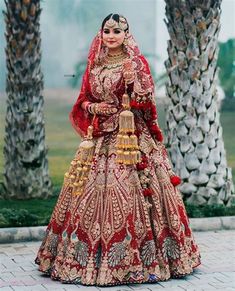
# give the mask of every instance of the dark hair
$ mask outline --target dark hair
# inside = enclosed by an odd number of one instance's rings
[[[119,23],[119,19],[121,15],[117,14],[114,14],[112,13],[110,14],[104,18],[103,22],[102,23],[101,28],[103,29],[105,24],[111,17],[112,15],[112,19],[113,19],[118,23]],[[127,21],[127,29],[125,29],[125,32],[129,30],[129,25]],[[126,19],[125,16],[124,18]]]

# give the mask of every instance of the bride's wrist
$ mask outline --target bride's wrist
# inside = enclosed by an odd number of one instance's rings
[[[88,108],[91,103],[90,101],[84,101],[81,106],[83,110],[87,111],[88,113]]]
[[[127,75],[124,77],[125,81],[126,84],[130,84],[134,82],[135,78],[135,72],[127,72],[129,73],[129,77],[127,77]]]
[[[89,113],[94,115],[95,114],[97,113],[97,109],[98,103],[90,103],[87,108],[87,109]]]

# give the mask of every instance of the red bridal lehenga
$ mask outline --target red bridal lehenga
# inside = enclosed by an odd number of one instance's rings
[[[118,112],[109,116],[97,116],[94,121],[94,133],[95,151],[84,190],[77,196],[76,189],[71,181],[72,177],[76,176],[77,166],[78,149],[65,177],[59,197],[35,261],[39,266],[39,270],[49,275],[53,279],[66,283],[103,286],[120,284],[164,281],[170,278],[183,276],[192,273],[194,268],[200,264],[200,255],[191,230],[181,195],[176,186],[177,178],[173,174],[157,121],[156,107],[154,100],[154,85],[147,61],[140,53],[133,37],[130,33],[124,48],[135,69],[136,75],[134,82],[129,84],[127,89],[131,99],[131,107],[135,117],[135,124],[141,156],[141,161],[135,165],[126,165],[117,163],[116,154],[116,140],[118,132],[118,118],[122,108],[122,97],[125,89],[121,66],[106,67],[102,61],[105,56],[105,49],[102,45],[100,30],[92,43],[88,57],[88,64],[83,79],[81,90],[77,100],[70,114],[71,123],[79,134],[84,138],[93,116],[82,109],[81,105],[83,101],[97,102],[105,101],[118,107]]]

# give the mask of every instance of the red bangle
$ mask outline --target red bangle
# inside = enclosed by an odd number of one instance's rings
[[[88,101],[85,101],[81,104],[84,106],[84,110],[88,112],[90,112],[88,110],[88,106],[92,103]]]

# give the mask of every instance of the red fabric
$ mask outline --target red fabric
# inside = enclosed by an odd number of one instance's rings
[[[76,102],[73,106],[72,110],[69,115],[69,118],[72,125],[77,132],[83,137],[87,134],[87,130],[89,125],[91,125],[92,120],[94,116],[84,110],[81,106],[84,101],[95,102],[97,101],[92,98],[91,91],[89,81],[88,67],[87,66],[85,73],[84,73],[80,92]],[[94,129],[93,134],[94,138],[102,135],[102,133],[99,129],[99,118],[97,115],[93,123]]]
[[[71,113],[70,111],[69,118],[70,120],[72,125],[78,133],[82,136],[86,135],[88,126],[90,125],[92,116],[85,111],[81,106],[84,101],[89,101],[88,96],[89,91],[88,74],[88,69],[86,69],[86,70],[83,77],[81,89],[80,93],[76,102],[73,107]]]

